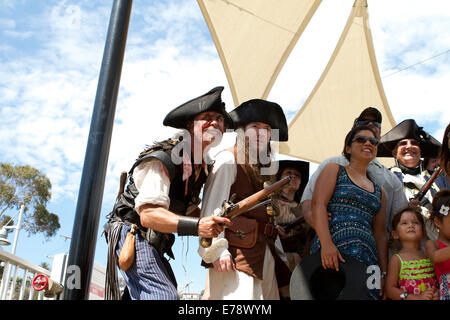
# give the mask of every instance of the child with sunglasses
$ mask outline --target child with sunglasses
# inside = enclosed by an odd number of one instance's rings
[[[317,235],[313,243],[311,253],[321,251],[322,266],[326,269],[334,269],[339,271],[339,262],[345,263],[342,254],[348,255],[369,266],[379,266],[383,275],[387,272],[387,244],[385,211],[386,199],[383,189],[367,177],[367,166],[376,156],[378,143],[374,130],[368,126],[360,126],[351,130],[346,136],[343,153],[349,162],[348,166],[342,166],[335,163],[328,163],[319,175],[314,189],[312,201],[312,217]],[[383,296],[384,278],[381,282],[381,288],[370,290],[369,295],[360,299],[379,299]],[[331,220],[327,221],[330,213]]]
[[[387,297],[393,300],[438,300],[439,298],[437,287],[437,283],[432,263],[426,254],[422,249],[421,243],[425,235],[425,231],[424,220],[419,206],[410,205],[394,215],[392,223],[392,230],[391,235],[393,240],[401,242],[401,248],[398,253],[394,254],[389,261],[388,275],[386,281],[386,289]]]
[[[430,240],[426,242],[426,250],[431,260],[434,264],[434,268],[439,284],[439,292],[440,300],[450,300],[450,189],[445,189],[436,193],[433,199],[432,206],[432,211],[430,219],[439,231],[439,235],[437,241]]]

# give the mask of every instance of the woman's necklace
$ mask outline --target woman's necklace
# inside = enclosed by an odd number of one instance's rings
[[[373,185],[371,181],[368,179],[366,175],[362,175],[355,169],[349,165],[348,164],[348,168],[350,168],[353,173],[352,180],[355,184],[362,188],[366,190],[371,190],[373,189]]]

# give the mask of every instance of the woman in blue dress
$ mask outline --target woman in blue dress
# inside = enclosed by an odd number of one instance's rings
[[[351,130],[346,137],[343,153],[350,163],[346,166],[341,166],[335,163],[330,163],[326,165],[317,180],[312,200],[313,221],[317,235],[311,250],[313,253],[321,251],[322,266],[326,269],[332,269],[339,270],[339,262],[346,263],[342,254],[348,255],[369,266],[379,265],[381,275],[381,290],[371,290],[369,298],[378,299],[383,296],[384,280],[386,274],[388,257],[385,210],[385,194],[381,187],[370,180],[367,175],[368,164],[376,157],[378,141],[375,134],[369,126],[360,126]]]

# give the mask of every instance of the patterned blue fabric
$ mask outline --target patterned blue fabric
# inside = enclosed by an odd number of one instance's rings
[[[368,266],[374,265],[378,265],[378,254],[372,228],[372,220],[381,208],[381,190],[379,186],[374,183],[374,192],[369,192],[359,187],[351,181],[344,167],[340,166],[341,169],[337,179],[334,192],[328,204],[327,210],[331,215],[331,221],[329,221],[329,228],[332,239],[339,251],[355,258]],[[312,253],[320,251],[320,241],[316,234],[311,250]]]
[[[442,274],[438,280],[439,282],[439,290],[440,300],[450,300],[450,273],[445,273],[447,274]]]
[[[131,267],[125,272],[120,270],[123,277],[127,285],[130,295],[133,300],[178,300],[177,285],[172,269],[168,261],[157,253],[156,249],[152,246],[137,232],[135,246],[135,260]],[[123,224],[119,241],[116,248],[117,262],[127,234],[131,227]]]

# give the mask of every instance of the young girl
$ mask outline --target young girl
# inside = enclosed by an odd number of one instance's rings
[[[434,268],[439,284],[439,290],[440,300],[450,300],[450,221],[450,189],[443,189],[435,194],[432,204],[433,211],[429,219],[434,222],[439,231],[439,238],[435,241],[429,240],[426,244],[426,250],[431,260],[434,264]]]
[[[436,280],[432,262],[421,249],[421,241],[424,236],[424,221],[422,216],[420,207],[410,205],[394,215],[392,222],[392,238],[400,241],[401,245],[400,251],[392,256],[389,263],[387,279],[386,280],[386,291],[388,299],[399,300],[439,300]]]

